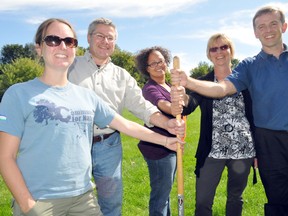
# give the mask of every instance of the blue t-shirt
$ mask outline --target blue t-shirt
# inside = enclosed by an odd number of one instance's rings
[[[94,92],[88,89],[69,83],[64,87],[50,87],[36,79],[23,83],[15,84],[8,89],[5,93],[0,106],[0,130],[20,138],[20,143],[17,162],[28,188],[34,199],[45,199],[62,198],[80,195],[90,190],[93,186],[91,179],[91,150],[93,131],[93,123],[100,127],[105,127],[114,119],[114,111],[107,106]]]
[[[273,130],[283,130],[288,131],[288,117],[287,113],[288,109],[288,89],[287,85],[288,77],[288,52],[285,44],[285,51],[281,53],[278,59],[272,55],[269,55],[262,51],[256,56],[243,60],[233,71],[233,73],[226,78],[233,83],[237,90],[239,92],[245,89],[248,89],[251,95],[252,100],[253,112],[255,126]]]

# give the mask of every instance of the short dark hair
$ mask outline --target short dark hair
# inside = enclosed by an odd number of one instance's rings
[[[278,7],[272,6],[266,6],[261,8],[256,12],[256,13],[253,18],[253,28],[255,29],[256,27],[255,20],[260,16],[264,14],[273,13],[279,13],[280,17],[280,20],[283,25],[285,22],[285,15],[283,11]]]

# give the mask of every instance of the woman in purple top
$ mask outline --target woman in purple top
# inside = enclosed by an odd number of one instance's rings
[[[148,166],[150,178],[150,186],[151,188],[149,206],[149,215],[161,215],[166,216],[171,215],[170,208],[170,202],[169,195],[171,191],[174,180],[176,169],[176,153],[160,146],[157,146],[145,141],[140,141],[138,146]],[[157,106],[160,111],[169,118],[174,118],[171,111],[170,84],[166,82],[165,77],[171,58],[170,52],[166,49],[158,46],[153,47],[140,50],[136,56],[136,65],[138,69],[148,80],[142,90],[144,98],[156,106]],[[163,129],[155,126],[149,129],[169,137],[175,136]]]

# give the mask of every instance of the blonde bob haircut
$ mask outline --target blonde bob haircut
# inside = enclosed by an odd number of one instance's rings
[[[213,47],[214,43],[219,39],[223,41],[226,45],[228,45],[230,50],[231,56],[231,61],[234,57],[235,52],[235,48],[234,45],[231,39],[226,35],[222,33],[217,33],[213,35],[209,38],[207,45],[206,52],[207,58],[211,61],[210,53],[209,49]]]

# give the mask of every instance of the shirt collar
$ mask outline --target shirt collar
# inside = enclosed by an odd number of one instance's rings
[[[265,52],[264,51],[262,48],[259,54],[262,58],[267,59],[269,57],[274,56],[272,54],[268,54]],[[284,43],[283,42],[284,49],[282,53],[287,52],[288,52],[287,45]]]
[[[90,50],[86,50],[84,56],[85,59],[89,62],[90,62],[98,68],[98,67],[95,62],[90,52],[88,51]],[[111,57],[109,57],[109,59],[107,63],[103,65],[98,69],[101,69],[105,67],[105,66],[111,62]]]

